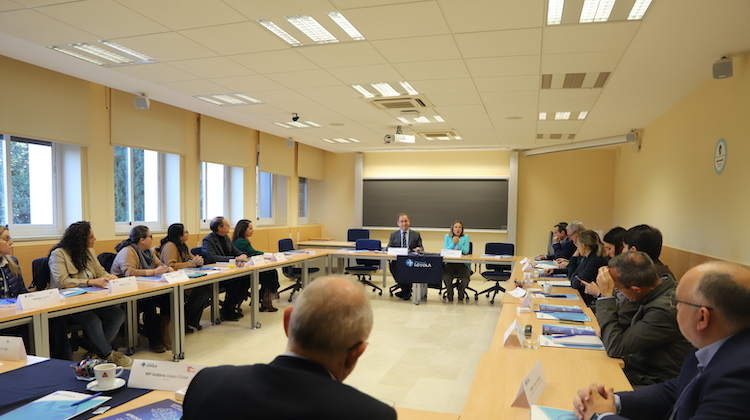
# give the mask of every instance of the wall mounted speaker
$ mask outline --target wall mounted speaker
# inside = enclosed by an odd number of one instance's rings
[[[137,109],[142,110],[148,110],[150,106],[150,101],[148,97],[144,95],[140,95],[140,96],[134,98],[134,104]]]
[[[723,57],[715,62],[714,61],[713,68],[713,79],[721,79],[728,78],[733,76],[733,72],[732,57]]]
[[[287,140],[286,143],[286,147],[289,148],[294,148],[295,144],[295,141],[291,140]]]

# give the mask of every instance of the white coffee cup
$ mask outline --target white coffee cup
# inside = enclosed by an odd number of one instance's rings
[[[553,285],[549,283],[545,283],[543,287],[544,293],[550,293],[552,289]]]
[[[108,389],[114,387],[116,378],[122,374],[124,368],[117,365],[113,363],[105,363],[94,366],[94,372],[97,383],[97,387],[100,389]]]

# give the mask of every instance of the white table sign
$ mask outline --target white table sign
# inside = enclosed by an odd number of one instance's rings
[[[252,257],[251,256],[250,262],[251,262],[253,266],[261,266],[267,263],[263,255],[257,255]]]
[[[409,249],[407,248],[393,247],[389,247],[387,250],[387,255],[397,256],[402,255],[408,255]]]
[[[517,321],[519,320],[515,320],[504,333],[504,337],[503,344],[506,345],[508,344],[508,338],[511,336],[515,336],[517,340],[511,340],[512,343],[517,343],[520,348],[522,345],[522,343],[525,337],[524,332],[524,327]]]
[[[461,250],[449,249],[442,249],[440,253],[441,256],[445,258],[460,258],[462,254]]]
[[[132,276],[109,280],[109,293],[113,294],[132,291],[137,291],[138,287],[135,276]]]
[[[283,252],[278,252],[280,253],[274,253],[273,256],[273,260],[279,262],[285,262],[288,260]]]
[[[27,355],[23,341],[21,337],[0,336],[0,360],[15,361],[25,359]]]
[[[514,401],[511,405],[519,407],[531,407],[531,405],[535,404],[546,385],[546,380],[545,378],[541,360],[539,360],[524,378]]]
[[[531,309],[533,304],[532,295],[532,293],[526,293],[526,295],[521,303],[521,307],[523,308],[527,308]]]
[[[53,305],[59,303],[61,297],[57,288],[53,289],[49,289],[30,293],[18,294],[16,307],[17,309],[26,310],[38,308]]]
[[[133,361],[127,387],[168,391],[176,391],[188,386],[195,374],[205,367],[204,365],[170,362],[172,361],[159,361],[151,360],[137,359]]]
[[[172,284],[189,280],[185,272],[181,270],[171,272],[167,272],[162,275],[159,281],[165,281],[170,284]]]

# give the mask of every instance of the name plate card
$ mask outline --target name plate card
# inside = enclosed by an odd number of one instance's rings
[[[33,309],[58,304],[60,301],[61,297],[57,288],[51,289],[28,293],[21,294],[17,296],[16,309],[25,310]]]
[[[0,360],[15,361],[25,359],[27,355],[23,341],[21,337],[0,336]]]
[[[267,263],[263,255],[257,255],[252,257],[251,258],[250,260],[253,266],[261,266]]]
[[[533,293],[527,293],[521,304],[522,309],[523,308],[527,308],[531,309],[533,305],[532,294]]]
[[[387,255],[397,256],[402,255],[408,255],[409,250],[408,248],[392,247],[388,247],[387,251]]]
[[[513,406],[530,408],[532,405],[536,403],[546,385],[546,380],[545,378],[541,360],[539,360],[524,378],[514,401],[511,405]]]
[[[189,279],[184,271],[179,270],[177,271],[164,273],[160,279],[160,281],[165,281],[170,284],[187,281]]]
[[[180,363],[165,361],[145,360],[137,359],[133,361],[127,387],[168,391],[174,392],[187,387],[192,379],[199,371],[205,367],[204,365]]]
[[[460,258],[462,255],[461,250],[449,249],[442,249],[440,255],[445,258]]]
[[[121,292],[137,291],[138,287],[135,276],[131,276],[129,277],[119,278],[117,279],[109,280],[109,290],[110,294],[123,293]]]
[[[503,343],[504,345],[508,344],[508,340],[511,335],[515,336],[517,340],[511,340],[514,344],[517,342],[519,347],[522,346],[522,342],[525,338],[524,327],[517,321],[519,320],[515,320],[504,333],[504,338]]]
[[[526,257],[524,258],[519,262],[523,265],[527,265],[526,264],[531,262],[531,260],[530,260]]]
[[[280,252],[278,253],[273,253],[273,260],[279,262],[286,262],[287,260],[286,256],[284,253]]]

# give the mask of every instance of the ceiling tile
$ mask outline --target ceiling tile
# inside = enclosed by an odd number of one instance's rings
[[[471,1],[459,0],[438,0],[440,7],[445,16],[449,26],[455,33],[488,31],[497,30],[540,27],[544,24],[545,10],[545,0],[475,0]]]
[[[410,82],[417,91],[428,96],[434,93],[468,93],[475,92],[476,90],[470,78],[465,78],[461,79],[426,80]]]
[[[161,83],[161,85],[168,88],[191,96],[198,95],[206,95],[224,93],[228,93],[225,87],[216,84],[209,81],[200,79],[201,80],[194,80],[174,82]]]
[[[394,64],[394,66],[404,77],[408,81],[444,79],[455,78],[466,78],[470,76],[465,64],[462,60],[445,60],[441,61],[432,61]]]
[[[551,121],[539,121],[537,125],[537,132],[541,134],[574,134],[578,132],[583,124],[583,121],[574,120],[562,121]]]
[[[301,88],[295,90],[299,93],[313,100],[321,102],[331,100],[350,99],[359,97],[359,93],[348,86],[327,86],[325,87]]]
[[[254,97],[266,103],[274,105],[277,104],[295,102],[308,102],[311,100],[303,95],[292,90],[284,89],[286,90],[279,90],[258,92]]]
[[[641,24],[640,20],[630,22],[611,22],[604,24],[578,25],[564,25],[546,26],[544,29],[543,53],[548,54],[604,51],[624,51],[631,42]]]
[[[493,92],[487,92],[483,91],[479,93],[483,102],[487,105],[494,104],[517,103],[536,103],[539,99],[539,92],[536,90],[525,90],[523,91]]]
[[[240,54],[288,48],[288,44],[277,37],[254,22],[238,23],[178,31],[179,33],[208,48],[222,55],[227,55]]]
[[[526,75],[524,76],[513,76],[495,77],[475,78],[476,89],[480,92],[515,91],[521,91],[535,89],[539,89],[540,83],[539,77],[534,75]]]
[[[268,77],[280,84],[291,89],[294,89],[310,87],[333,86],[341,85],[340,81],[323,70],[304,70],[302,71],[294,71],[282,73],[269,74]]]
[[[401,63],[456,59],[460,59],[461,55],[451,35],[439,35],[438,36],[420,37],[413,37],[406,41],[402,39],[371,41],[372,45],[391,63]]]
[[[179,30],[240,22],[248,19],[220,0],[206,0],[196,1],[174,0],[115,0],[119,3],[173,30]]]
[[[563,54],[543,54],[542,59],[541,74],[568,73],[580,73],[610,71],[614,71],[622,56],[622,51],[609,51],[607,52],[573,53]]]
[[[247,76],[231,77],[211,79],[211,81],[228,89],[228,91],[242,92],[246,92],[253,97],[255,92],[271,91],[276,90],[281,90],[286,88],[266,77],[261,75],[257,75],[255,76]]]
[[[181,81],[191,80],[195,80],[196,76],[176,68],[170,66],[164,63],[156,63],[152,64],[116,67],[110,68],[110,70],[126,74],[152,82],[157,84],[161,83]]]
[[[462,56],[466,58],[495,57],[501,57],[523,55],[533,55],[541,53],[540,48],[542,40],[542,28],[532,28],[526,29],[458,34],[455,37]]]
[[[156,33],[168,31],[168,28],[111,0],[100,0],[96,1],[89,1],[73,2],[57,5],[37,8],[36,11],[95,35],[100,38],[104,39],[124,37]]]
[[[116,40],[117,43],[150,56],[162,62],[212,57],[217,56],[217,53],[175,32],[168,33],[149,35],[120,39]]]
[[[281,50],[228,56],[228,58],[261,74],[285,72],[293,70],[307,70],[318,69],[319,67],[303,56],[298,53],[296,49],[285,49]]]
[[[366,42],[349,42],[347,43],[340,43],[308,46],[295,48],[295,51],[319,66],[326,69],[332,68],[358,66],[388,63],[385,59],[373,46]]]
[[[170,62],[170,65],[205,79],[228,77],[256,75],[253,71],[224,57],[214,57],[208,58],[191,60],[175,61]]]
[[[478,93],[474,92],[460,93],[432,94],[430,94],[429,100],[437,107],[448,105],[475,105],[482,104],[482,100]]]
[[[0,12],[1,12],[24,9],[26,7],[22,4],[11,0],[0,0]]]
[[[77,42],[96,40],[96,35],[86,32],[67,24],[32,10],[21,10],[10,12],[0,13],[0,27],[3,32],[21,39],[44,46],[67,44]]]
[[[409,38],[422,36],[448,34],[449,32],[442,14],[436,2],[432,1],[419,2],[349,10],[345,13],[347,18],[363,35],[369,41],[386,39]]]
[[[391,65],[386,64],[384,65],[338,68],[329,70],[329,73],[337,78],[346,84],[357,84],[383,82],[393,82],[403,80],[400,73],[395,70]]]
[[[222,0],[227,4],[252,20],[259,19],[274,19],[289,15],[310,14],[323,13],[321,12],[336,10],[332,3],[326,0],[303,0],[305,1],[293,0],[253,1],[242,0]]]
[[[467,59],[466,64],[471,76],[476,77],[510,76],[523,75],[540,75],[540,63],[541,57],[538,55],[528,55],[530,56],[502,57]]]

